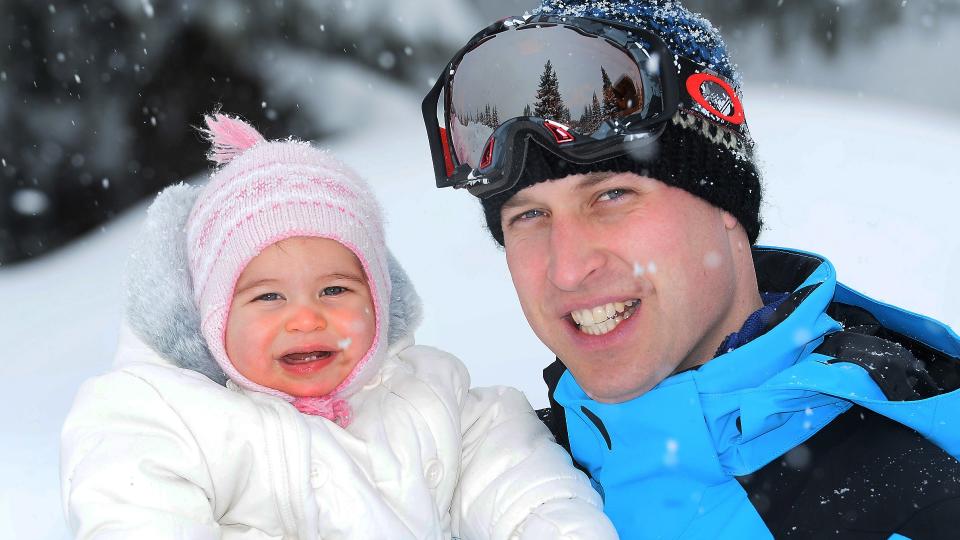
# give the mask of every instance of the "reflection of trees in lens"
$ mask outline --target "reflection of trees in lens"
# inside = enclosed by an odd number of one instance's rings
[[[603,122],[611,119],[624,117],[641,109],[644,101],[642,86],[638,86],[630,76],[625,74],[614,84],[605,68],[601,66],[601,86],[602,102],[595,91],[590,103],[584,106],[583,112],[575,125],[579,132],[586,134],[592,133],[598,129]]]
[[[603,115],[603,110],[596,92],[594,92],[590,103],[584,107],[584,111],[579,120],[576,127],[580,133],[587,134],[594,133],[604,120]]]
[[[559,83],[557,75],[549,59],[544,66],[544,71],[541,75],[538,89],[534,106],[534,116],[554,120],[566,124],[570,124],[570,113],[568,108],[564,105],[562,97],[559,90]]]
[[[618,116],[618,104],[613,85],[609,76],[605,69],[601,66],[602,89],[603,97],[603,120],[606,120],[614,118]]]
[[[465,114],[455,113],[458,122],[463,126],[467,126],[472,123],[479,123],[494,129],[498,127],[500,123],[499,118],[499,113],[496,105],[486,104],[482,110],[478,110],[471,114]]]

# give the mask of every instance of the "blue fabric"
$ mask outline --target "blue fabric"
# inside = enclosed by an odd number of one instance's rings
[[[960,390],[919,401],[889,402],[864,369],[849,363],[827,363],[827,358],[813,352],[827,334],[841,330],[841,326],[824,312],[834,299],[860,306],[881,317],[883,324],[947,353],[960,356],[960,337],[941,323],[874,301],[837,283],[832,264],[814,255],[791,251],[797,257],[815,257],[820,264],[797,288],[818,285],[786,319],[760,336],[694,370],[673,375],[639,398],[619,404],[603,404],[591,400],[567,371],[561,378],[553,396],[565,410],[571,453],[589,471],[605,501],[605,509],[624,539],[657,538],[768,538],[772,536],[735,478],[756,471],[806,440],[855,403],[915,429],[954,456],[960,458]],[[599,417],[610,436],[611,448],[582,408]]]
[[[776,309],[789,297],[789,293],[762,293],[761,295],[764,306],[750,315],[742,326],[740,330],[727,336],[718,348],[715,356],[728,353],[756,338],[765,330]]]

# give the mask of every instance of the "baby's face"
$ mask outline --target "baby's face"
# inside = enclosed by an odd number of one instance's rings
[[[295,237],[283,240],[266,248],[247,265],[238,279],[227,321],[225,342],[227,355],[237,370],[251,381],[298,397],[326,395],[347,377],[371,347],[376,329],[374,310],[366,276],[358,259],[349,249],[332,239]]]

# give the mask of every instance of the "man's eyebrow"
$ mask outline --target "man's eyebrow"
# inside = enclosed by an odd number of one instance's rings
[[[586,174],[584,178],[580,180],[574,189],[581,190],[591,188],[610,179],[623,174],[622,172],[601,171],[603,172],[593,172]]]
[[[522,191],[513,196],[504,203],[501,207],[501,211],[510,209],[526,205],[531,201],[530,197],[524,195]]]
[[[599,172],[593,172],[585,174],[584,178],[580,179],[573,189],[578,190],[588,189],[621,174],[620,172],[603,171]],[[521,191],[503,203],[501,211],[526,205],[532,202],[531,198],[526,195]]]

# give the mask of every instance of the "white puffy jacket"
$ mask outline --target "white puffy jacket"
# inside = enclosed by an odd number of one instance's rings
[[[202,342],[191,303],[182,296],[188,290],[176,224],[189,209],[190,187],[170,188],[152,205],[145,232],[129,265],[127,319],[113,371],[84,383],[63,426],[61,445],[61,488],[66,517],[78,538],[167,539],[398,539],[617,538],[613,527],[600,510],[600,498],[538,419],[521,392],[505,387],[470,389],[466,368],[451,354],[413,343],[412,335],[419,316],[419,300],[396,261],[391,259],[392,289],[388,358],[377,377],[349,398],[354,418],[346,430],[321,417],[304,415],[280,398],[245,390],[222,379]]]
[[[600,500],[583,474],[573,468],[565,451],[556,445],[521,393],[508,387],[469,389],[469,378],[461,362],[447,353],[403,340],[393,345],[381,375],[349,399],[356,417],[346,430],[323,418],[304,415],[282,399],[215,383],[203,375],[171,365],[128,333],[118,369],[84,383],[65,424],[62,439],[62,489],[69,522],[79,538],[261,539],[408,538],[426,539],[537,538],[616,538],[614,530],[600,510]]]

